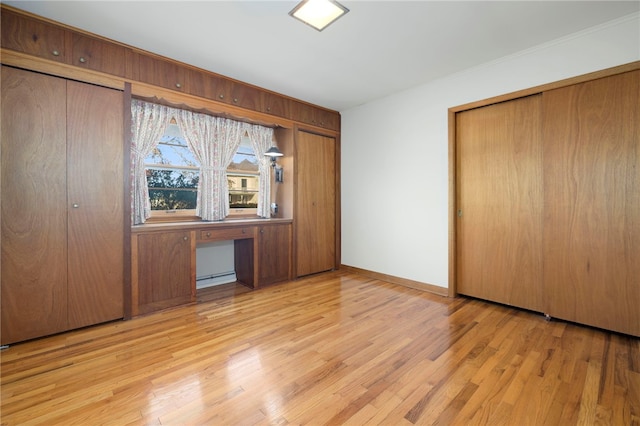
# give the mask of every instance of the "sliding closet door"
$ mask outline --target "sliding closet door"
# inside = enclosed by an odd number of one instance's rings
[[[536,95],[458,113],[456,117],[457,195],[458,216],[457,221],[457,293],[538,311],[542,311],[542,255],[542,151],[540,117],[541,95]]]
[[[546,92],[543,96],[544,124],[545,185],[544,286],[547,303],[546,311],[552,316],[634,335],[640,335],[640,71],[634,71]]]

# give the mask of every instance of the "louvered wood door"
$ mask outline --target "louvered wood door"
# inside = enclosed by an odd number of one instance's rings
[[[335,138],[299,131],[296,138],[296,164],[297,176],[295,222],[296,256],[296,276],[302,276],[334,269],[336,261],[336,222],[335,218],[336,212],[335,188],[336,182],[336,163],[335,159],[336,145]]]
[[[123,157],[124,153],[123,136],[123,94],[119,91],[81,83],[69,81],[67,109],[68,209],[69,217],[68,268],[69,328],[75,328],[107,321],[123,317],[123,290],[124,188]]]
[[[63,331],[67,328],[67,238],[66,135],[66,80],[2,66],[1,144],[1,220],[2,224],[1,255],[1,291],[2,345]]]
[[[538,311],[542,310],[542,180],[541,101],[540,94],[458,113],[456,117],[457,181],[457,293]]]
[[[546,309],[551,316],[633,335],[640,337],[640,71],[634,71],[545,92],[543,98],[544,120],[544,149],[545,157],[544,286],[547,302]]]

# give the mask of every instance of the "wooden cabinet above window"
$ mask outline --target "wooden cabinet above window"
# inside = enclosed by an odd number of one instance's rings
[[[71,64],[76,66],[106,73],[122,77],[126,77],[125,70],[125,53],[126,49],[123,46],[107,42],[97,38],[91,37],[76,33],[72,33],[71,37],[73,46]]]
[[[293,100],[291,102],[291,119],[303,123],[332,130],[340,130],[340,115],[331,111],[315,107],[313,105]]]
[[[137,54],[138,64],[138,80],[144,82],[157,86],[182,92],[190,93],[185,83],[186,74],[186,70],[177,63],[171,62],[155,56],[143,54]]]
[[[55,61],[67,63],[67,53],[65,43],[65,39],[67,31],[63,28],[29,17],[14,12],[8,9],[2,8],[1,17],[1,46],[4,48]]]
[[[338,112],[329,110],[214,73],[95,35],[41,18],[2,4],[1,47],[5,49],[67,65],[65,75],[82,81],[82,75],[71,69],[68,65],[117,77],[123,81],[138,82],[216,102],[234,107],[229,109],[237,115],[237,108],[268,115],[263,118],[267,121],[269,115],[315,127],[340,132],[340,116]],[[52,73],[51,62],[42,61],[45,73]],[[9,65],[22,66],[11,62],[3,57],[2,62]]]

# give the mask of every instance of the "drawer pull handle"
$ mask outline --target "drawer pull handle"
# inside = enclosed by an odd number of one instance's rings
[[[176,88],[181,88],[181,84],[180,83],[176,83],[175,87],[176,85]]]
[[[78,207],[79,209],[79,205],[78,203],[74,203],[73,202],[72,207],[77,209]]]
[[[59,57],[60,53],[58,50],[53,50],[52,53],[52,55],[57,57],[58,55]]]
[[[187,235],[186,237],[185,235],[183,238],[184,241],[187,241],[188,239]]]
[[[211,233],[209,232],[207,232],[206,235],[206,237],[211,237]]]
[[[80,63],[85,63],[86,61],[87,60],[83,57],[80,57],[79,60]]]

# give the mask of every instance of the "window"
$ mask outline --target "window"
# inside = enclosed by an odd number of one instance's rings
[[[172,122],[167,128],[158,145],[145,160],[146,175],[152,212],[152,217],[163,216],[167,214],[174,214],[194,216],[196,207],[198,182],[199,178],[199,164],[190,150],[177,124]]]
[[[247,215],[256,215],[259,189],[259,174],[258,161],[249,138],[245,136],[242,139],[239,147],[231,163],[227,169],[227,174],[229,189],[229,198],[230,216]]]

